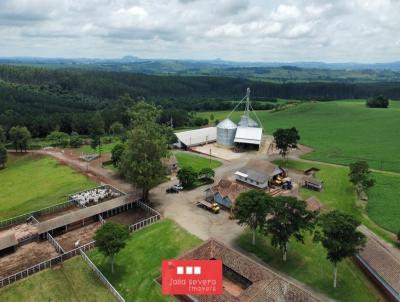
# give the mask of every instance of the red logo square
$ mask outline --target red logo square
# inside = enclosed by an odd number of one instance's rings
[[[222,260],[162,260],[162,293],[166,295],[219,295],[223,293],[222,282]]]

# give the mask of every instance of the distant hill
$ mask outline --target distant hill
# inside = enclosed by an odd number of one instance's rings
[[[400,80],[400,62],[368,64],[346,63],[300,62],[287,63],[243,62],[225,61],[221,59],[199,61],[195,60],[144,59],[134,56],[126,56],[118,59],[93,59],[79,58],[75,59],[61,58],[10,57],[6,58],[0,58],[0,64],[38,65],[36,66],[93,69],[108,71],[121,71],[154,75],[205,76],[223,76],[281,83],[288,82],[312,82],[316,81],[329,82],[345,82],[349,83],[368,82],[391,82]]]

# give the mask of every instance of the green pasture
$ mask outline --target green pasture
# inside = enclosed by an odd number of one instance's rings
[[[384,298],[376,290],[371,282],[365,275],[358,266],[353,263],[349,258],[338,265],[338,273],[337,288],[333,289],[333,269],[332,265],[326,258],[326,253],[323,247],[319,244],[313,243],[311,236],[307,234],[304,245],[294,240],[290,241],[287,261],[283,263],[281,252],[271,246],[269,238],[258,233],[256,240],[256,247],[251,244],[251,235],[248,231],[238,238],[238,245],[245,250],[256,255],[259,258],[272,267],[308,285],[312,288],[338,301],[349,302],[358,302],[379,301]]]
[[[110,261],[96,250],[89,253],[91,259],[127,301],[147,302],[148,301],[175,301],[175,299],[161,295],[161,286],[154,281],[161,275],[161,263],[163,259],[171,259],[175,258],[184,252],[201,243],[199,239],[184,230],[171,220],[163,220],[133,234],[128,240],[125,248],[116,256],[115,263],[115,272],[111,273]]]
[[[81,175],[67,166],[61,165],[55,160],[51,158],[42,156],[26,154],[27,155],[10,155],[8,163],[5,169],[0,170],[0,182],[1,186],[0,195],[0,219],[4,219],[49,206],[66,201],[69,194],[96,186],[96,183]]]
[[[301,196],[305,199],[311,196],[316,196],[327,210],[332,209],[337,209],[353,215],[359,219],[372,230],[386,239],[392,240],[393,236],[387,233],[384,229],[396,233],[400,228],[400,208],[398,205],[398,197],[400,194],[400,174],[386,173],[377,171],[372,173],[372,177],[376,180],[374,187],[368,191],[369,199],[367,203],[367,211],[364,211],[361,207],[357,206],[357,195],[354,187],[349,181],[348,175],[349,171],[348,167],[343,167],[320,163],[313,163],[301,161],[289,161],[287,163],[281,160],[276,162],[291,169],[303,171],[314,166],[321,170],[317,172],[316,177],[324,182],[324,188],[322,192],[317,192],[303,188],[300,189]]]
[[[0,289],[0,301],[17,302],[23,301],[26,302],[51,301],[70,302],[76,301],[103,302],[117,301],[108,289],[101,283],[88,265],[80,257],[76,257],[64,262],[61,266],[45,270],[35,274],[30,277],[21,280],[4,288]]]
[[[96,148],[96,150],[95,150],[89,145],[83,145],[76,151],[79,153],[88,154],[99,153],[100,149],[100,147]],[[101,153],[104,154],[110,154],[115,145],[119,143],[119,141],[114,141],[114,142],[102,144],[101,147]]]
[[[286,128],[294,126],[299,130],[302,144],[312,147],[315,151],[305,156],[305,158],[320,161],[341,164],[348,164],[359,159],[366,159],[372,168],[400,172],[400,138],[400,129],[399,125],[400,117],[400,101],[391,101],[389,109],[377,109],[367,108],[363,100],[343,100],[330,102],[308,102],[290,106],[287,110],[275,111],[262,111],[256,112],[267,133],[271,134],[278,128]],[[197,115],[209,118],[212,113],[216,119],[223,120],[230,112],[202,112]],[[234,112],[231,117],[234,122],[239,121],[241,112]]]
[[[223,164],[220,161],[211,159],[201,156],[184,152],[177,151],[174,154],[178,162],[179,167],[182,168],[192,167],[197,172],[204,168],[210,168],[214,169],[217,168]]]

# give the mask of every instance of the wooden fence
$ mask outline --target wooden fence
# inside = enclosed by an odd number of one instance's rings
[[[64,250],[58,242],[54,239],[50,233],[46,233],[47,240],[51,243],[56,250],[58,254],[64,254],[65,252]]]
[[[140,221],[139,222],[129,226],[129,231],[132,232],[138,231],[140,229],[146,226],[154,223],[159,220],[160,220],[161,217],[159,213],[158,215],[155,215],[144,220]]]
[[[79,255],[81,250],[86,251],[91,249],[95,247],[95,242],[93,241],[82,246],[55,257],[30,267],[26,269],[6,277],[0,280],[0,288],[13,283],[45,269],[51,268],[51,267],[59,264],[66,260],[67,260],[77,255]]]
[[[76,204],[69,202],[71,201],[68,201],[61,203],[51,206],[34,211],[16,216],[5,220],[0,221],[0,229],[17,223],[24,222],[29,218],[32,216],[38,216],[43,215],[49,213],[51,213],[70,206]]]
[[[112,285],[107,279],[96,266],[84,252],[84,251],[81,250],[80,253],[82,257],[91,268],[100,280],[111,292],[116,298],[117,300],[121,302],[125,302],[125,300],[120,294]]]

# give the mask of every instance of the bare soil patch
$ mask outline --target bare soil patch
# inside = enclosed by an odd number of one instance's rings
[[[67,232],[61,235],[55,237],[55,238],[61,246],[66,252],[75,248],[75,244],[79,239],[79,247],[94,240],[94,236],[96,231],[101,227],[101,223],[96,222]]]
[[[0,257],[0,278],[2,278],[13,274],[42,262],[54,257],[58,255],[56,251],[52,245],[47,241],[41,241],[37,242],[34,242],[18,247],[14,253]]]
[[[150,217],[152,215],[151,214],[144,210],[138,207],[135,207],[119,214],[115,215],[105,219],[108,221],[121,224],[130,225],[134,224],[145,219]]]

